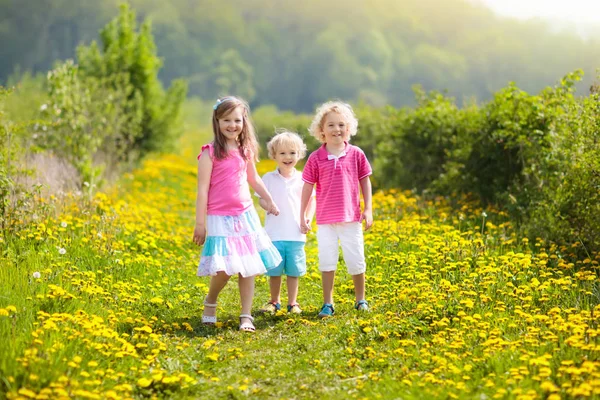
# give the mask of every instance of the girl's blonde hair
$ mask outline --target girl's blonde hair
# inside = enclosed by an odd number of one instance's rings
[[[254,127],[250,118],[250,110],[246,101],[238,97],[232,96],[227,96],[218,99],[213,108],[212,122],[214,138],[214,156],[218,159],[222,159],[227,157],[227,144],[225,136],[220,132],[218,119],[221,119],[238,107],[242,107],[243,123],[243,127],[241,132],[237,138],[237,142],[239,147],[241,156],[248,161],[250,157],[254,162],[258,162],[258,156],[259,148]]]
[[[298,154],[299,159],[304,158],[306,154],[307,148],[301,137],[296,133],[284,130],[278,132],[267,144],[268,155],[271,159],[275,159],[276,154],[278,149],[279,149],[283,146],[287,146],[291,148],[296,149]]]
[[[317,108],[316,113],[309,128],[311,135],[321,142],[325,143],[325,137],[323,131],[323,127],[324,121],[328,113],[333,112],[338,113],[344,117],[348,126],[349,135],[348,139],[349,141],[351,136],[357,135],[358,121],[351,106],[349,104],[338,101],[331,101],[323,104]]]

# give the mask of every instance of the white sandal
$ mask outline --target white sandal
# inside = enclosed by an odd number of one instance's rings
[[[210,316],[202,315],[202,323],[205,325],[215,325],[217,321],[217,319],[216,315],[212,316]],[[207,306],[208,307],[216,309],[217,305],[216,303],[207,303],[205,300],[204,304],[205,310]]]
[[[242,314],[238,317],[240,318],[240,323],[239,330],[242,331],[249,332],[253,332],[255,331],[255,327],[253,323],[254,319],[250,314]],[[247,322],[241,323],[241,318],[246,318],[250,320],[250,322]]]

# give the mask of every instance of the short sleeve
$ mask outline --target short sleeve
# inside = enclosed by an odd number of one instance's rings
[[[358,172],[359,180],[361,180],[366,177],[372,175],[372,169],[370,164],[366,156],[362,150],[359,151],[358,160],[358,169],[357,167]]]
[[[201,156],[204,151],[208,149],[210,158],[212,159],[214,156],[214,148],[213,143],[210,143],[202,146],[200,154],[197,157],[197,159],[200,159]]]
[[[302,174],[302,180],[309,184],[315,184],[318,180],[318,169],[316,153],[313,153],[308,159],[304,167]]]

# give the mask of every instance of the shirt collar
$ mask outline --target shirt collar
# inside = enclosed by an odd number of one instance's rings
[[[298,172],[296,168],[293,168],[293,171],[291,176],[289,177],[284,177],[279,171],[277,166],[274,171],[275,174],[283,178],[284,179],[290,179],[294,177]]]
[[[325,143],[319,148],[318,153],[318,158],[321,160],[326,160],[330,159],[329,156],[330,155],[326,148],[326,143]],[[350,146],[348,142],[346,140],[345,143],[345,147],[344,149],[337,158],[339,158],[346,155],[349,150]]]

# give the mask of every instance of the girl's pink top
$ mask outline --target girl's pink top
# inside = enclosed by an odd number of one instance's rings
[[[207,215],[225,215],[229,216],[242,214],[246,211],[253,205],[247,180],[247,169],[248,161],[244,160],[238,150],[230,150],[228,155],[225,159],[219,160],[214,157],[214,151],[213,143],[202,146],[202,152],[198,156],[198,160],[204,151],[208,149],[213,165],[208,194]]]

